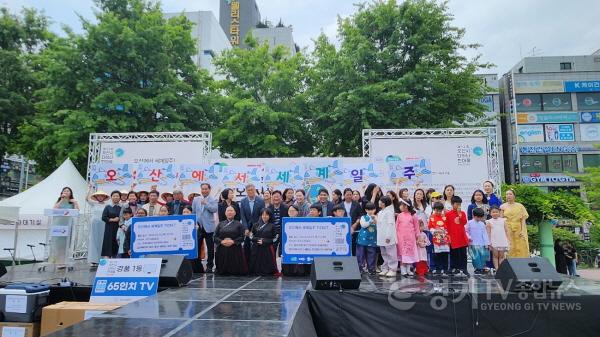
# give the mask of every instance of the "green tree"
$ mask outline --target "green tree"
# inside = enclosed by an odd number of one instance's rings
[[[270,49],[267,43],[260,45],[250,33],[245,41],[247,49],[235,48],[225,52],[215,62],[218,70],[225,79],[218,84],[223,94],[219,106],[219,115],[223,116],[223,122],[214,132],[214,141],[223,153],[241,157],[268,157],[275,156],[284,157],[310,155],[313,150],[312,138],[308,130],[307,124],[304,92],[307,63],[303,55],[298,53],[291,57],[283,45]]]
[[[182,16],[164,20],[159,4],[143,0],[97,0],[96,23],[82,19],[84,33],[80,36],[67,31],[67,37],[54,40],[40,57],[40,79],[46,86],[37,91],[36,117],[21,127],[20,150],[29,157],[37,161],[42,172],[49,173],[67,157],[71,157],[81,172],[85,171],[88,148],[89,132],[122,132],[206,130],[213,127],[211,103],[211,80],[207,73],[197,68],[191,57],[196,53],[194,41],[191,36],[192,23]]]
[[[34,114],[33,93],[40,85],[35,76],[35,58],[37,53],[44,49],[53,36],[48,30],[48,19],[34,10],[24,8],[18,16],[10,13],[7,8],[0,8],[0,159],[11,150],[15,140],[18,136],[18,127]]]
[[[578,174],[574,176],[583,183],[587,200],[591,208],[597,211],[600,211],[600,167],[585,167],[585,174]],[[600,212],[597,220],[600,222]],[[600,148],[600,144],[595,145]]]
[[[449,127],[475,121],[483,116],[484,107],[476,101],[485,93],[485,87],[474,74],[477,70],[487,66],[478,62],[477,58],[469,60],[459,53],[465,49],[476,48],[478,45],[465,45],[460,42],[465,30],[452,26],[452,18],[445,3],[429,0],[408,0],[398,4],[396,0],[387,0],[358,6],[358,11],[352,17],[338,20],[338,31],[341,42],[339,50],[323,36],[317,38],[311,60],[313,65],[308,80],[308,103],[314,119],[312,126],[315,133],[320,135],[318,142],[319,153],[326,155],[360,155],[362,128],[404,128]]]
[[[510,189],[514,190],[518,201],[524,205],[529,215],[527,222],[532,225],[538,225],[543,221],[559,219],[567,219],[574,220],[579,226],[585,222],[594,220],[594,216],[587,205],[583,202],[579,196],[566,192],[554,192],[548,193],[544,192],[535,186],[522,184],[508,185],[503,186],[503,191]]]

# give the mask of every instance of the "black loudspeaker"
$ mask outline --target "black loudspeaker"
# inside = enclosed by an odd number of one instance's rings
[[[500,283],[503,289],[506,291],[521,292],[519,291],[541,292],[549,290],[556,290],[562,283],[562,276],[557,272],[552,264],[545,258],[536,257],[536,258],[506,258],[499,267],[495,277]]]
[[[192,277],[192,267],[190,261],[185,259],[185,255],[146,255],[145,258],[161,258],[162,260],[159,282],[159,287],[180,287],[189,283]]]
[[[7,271],[6,267],[2,264],[0,264],[0,277],[1,277],[7,273]]]
[[[315,258],[311,267],[311,280],[312,288],[318,290],[358,289],[361,282],[361,275],[358,268],[358,264],[355,257],[351,256],[342,256],[338,257],[315,257]]]

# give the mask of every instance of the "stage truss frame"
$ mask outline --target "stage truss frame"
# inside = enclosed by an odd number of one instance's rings
[[[488,176],[494,183],[496,192],[499,192],[500,187],[502,180],[500,167],[501,163],[498,134],[496,127],[476,127],[474,128],[457,128],[435,129],[363,129],[362,134],[362,145],[363,157],[370,157],[371,143],[372,139],[410,139],[418,138],[422,139],[433,138],[486,138],[486,144],[488,156]]]
[[[91,167],[95,164],[100,163],[101,150],[102,144],[109,143],[117,143],[130,142],[134,143],[153,142],[170,142],[174,143],[181,142],[198,142],[198,145],[202,147],[202,153],[204,158],[209,158],[212,151],[212,133],[201,131],[191,131],[189,132],[151,132],[129,133],[91,133],[89,137],[89,144],[88,161],[86,177],[86,181],[90,184],[91,180]],[[78,226],[75,231],[73,250],[74,258],[79,259],[87,257],[88,233],[91,222],[92,207],[86,202]]]

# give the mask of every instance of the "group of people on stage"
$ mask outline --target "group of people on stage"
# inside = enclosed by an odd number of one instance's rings
[[[444,276],[450,274],[467,275],[467,258],[470,254],[476,274],[481,274],[498,267],[507,255],[511,257],[530,257],[526,224],[527,212],[523,205],[517,202],[515,192],[511,190],[506,191],[506,203],[495,195],[493,182],[487,181],[483,183],[483,190],[479,189],[473,192],[466,212],[462,210],[463,199],[455,194],[455,187],[447,184],[441,192],[430,189],[416,189],[412,194],[406,189],[401,189],[397,194],[393,191],[387,191],[385,195],[378,186],[372,184],[368,186],[361,201],[361,215],[358,223],[353,224],[353,244],[356,244],[356,255],[361,271],[386,277],[396,277],[399,272],[402,276],[424,275],[428,273]]]
[[[297,264],[282,264],[280,273],[276,260],[281,253],[280,241],[282,219],[288,217],[347,217],[351,219],[352,253],[356,258],[362,272],[394,278],[399,273],[405,276],[420,275],[430,272],[441,275],[452,273],[467,274],[467,254],[471,255],[476,274],[498,267],[507,254],[511,257],[530,257],[526,225],[527,211],[517,200],[513,190],[506,191],[505,202],[495,195],[493,182],[485,181],[481,190],[474,191],[466,213],[462,208],[463,200],[455,194],[455,186],[449,185],[442,191],[417,189],[411,193],[405,188],[384,193],[376,184],[369,184],[363,194],[347,187],[344,191],[321,189],[314,204],[309,201],[303,189],[265,190],[261,197],[253,184],[246,185],[246,197],[237,203],[234,190],[227,188],[222,191],[218,200],[211,196],[211,186],[206,183],[201,185],[201,192],[189,195],[186,199],[181,191],[160,194],[156,191],[114,191],[109,195],[99,190],[87,197],[93,208],[92,223],[89,239],[88,262],[97,264],[100,257],[128,257],[130,253],[130,227],[132,217],[195,214],[199,248],[206,244],[206,268],[200,257],[192,262],[194,272],[214,272],[233,275],[309,275],[311,265]],[[55,207],[66,208],[74,206],[65,200],[73,200],[72,192],[67,186]]]

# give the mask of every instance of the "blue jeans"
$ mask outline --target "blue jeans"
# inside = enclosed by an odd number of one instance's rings
[[[570,276],[578,276],[577,272],[576,263],[574,259],[567,259],[567,263],[568,273]]]

